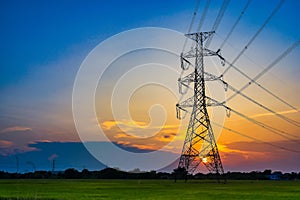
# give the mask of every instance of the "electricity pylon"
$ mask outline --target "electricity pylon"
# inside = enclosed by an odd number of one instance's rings
[[[207,106],[213,105],[208,102],[209,98],[206,97],[205,86],[205,82],[208,81],[218,80],[221,78],[205,72],[204,67],[204,57],[209,56],[218,56],[224,63],[224,58],[219,55],[219,51],[215,52],[210,50],[205,47],[204,42],[215,32],[198,32],[194,33],[186,34],[186,36],[195,42],[195,46],[190,51],[181,54],[181,66],[183,70],[187,70],[189,66],[193,66],[193,59],[194,61],[194,68],[193,72],[186,76],[178,79],[179,87],[179,91],[182,95],[186,93],[190,83],[194,84],[193,90],[194,94],[193,96],[180,103],[176,104],[177,114],[177,118],[181,119],[181,111],[187,112],[187,107],[192,107],[192,110],[182,151],[177,171],[182,168],[187,173],[193,174],[193,173],[200,163],[203,163],[210,172],[221,176],[224,172],[222,164],[208,114]]]

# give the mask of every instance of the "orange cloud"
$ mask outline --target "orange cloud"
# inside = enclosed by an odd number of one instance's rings
[[[35,140],[31,142],[27,143],[30,144],[44,143],[48,143],[53,142],[53,141],[45,139],[43,140]]]
[[[232,155],[238,155],[244,159],[244,160],[248,160],[255,157],[257,159],[258,157],[262,157],[264,156],[264,152],[259,152],[247,151],[242,149],[236,148],[234,148],[229,145],[224,145],[218,144],[218,148],[221,155],[222,153],[222,160],[227,163],[228,162],[234,162],[231,158]],[[231,147],[228,147],[229,146]]]
[[[122,121],[108,120],[110,121],[105,121],[101,123],[102,127],[107,130],[111,130],[113,128],[117,126],[121,126],[129,128],[133,128],[139,126],[146,126],[146,123],[137,121]]]
[[[235,142],[228,144],[227,145],[228,148],[238,150],[244,152],[255,152],[259,153],[264,152],[264,153],[269,152],[273,153],[285,151],[292,152],[300,152],[300,140],[293,141],[289,141],[285,140],[287,141],[278,141],[270,143],[271,145],[265,144],[267,143],[255,142]],[[270,146],[273,145],[275,146]]]
[[[104,129],[109,130],[110,130],[115,127],[118,126],[129,128],[138,128],[136,127],[142,128],[140,127],[147,129],[147,128],[156,129],[176,129],[176,130],[181,126],[178,124],[175,125],[171,124],[166,124],[162,126],[155,126],[147,127],[147,123],[140,121],[135,121],[133,120],[129,121],[125,120],[119,121],[112,120],[109,120],[102,122],[101,125]]]
[[[116,124],[116,121],[110,120],[112,121],[105,121],[101,123],[103,124],[101,124],[103,128],[107,129],[105,130],[109,130],[113,127],[116,126],[117,122]]]
[[[118,139],[121,138],[135,138],[132,136],[128,135],[124,133],[116,133],[118,134],[114,135],[114,138]]]
[[[8,148],[12,146],[13,146],[13,142],[5,140],[0,140],[0,148]]]
[[[160,142],[167,142],[167,143],[172,141],[176,135],[176,132],[172,131],[173,130],[169,130],[167,131],[162,131],[162,134],[155,137],[154,139]]]
[[[156,145],[149,145],[137,144],[133,144],[129,146],[143,150],[157,150],[157,149]]]
[[[128,147],[132,147],[140,150],[148,150],[152,151],[157,150],[157,149],[156,145],[152,144],[134,144],[127,141],[118,141],[117,144]]]
[[[160,149],[166,145],[174,140],[178,134],[181,125],[175,124],[167,124],[160,126],[148,126],[145,122],[135,121],[122,120],[118,121],[112,120],[102,121],[101,125],[106,134],[110,139],[111,141],[130,147],[132,147],[143,150],[156,150]],[[168,147],[171,152],[179,147],[175,146],[173,147]]]
[[[271,143],[277,146],[272,146],[267,144],[254,141],[244,142],[234,142],[225,144],[218,144],[219,150],[225,170],[234,171],[242,171],[271,169],[273,170],[284,169],[288,171],[294,171],[296,168],[298,171],[298,167],[300,163],[298,158],[300,149],[300,140],[297,142],[289,141],[278,141]],[[284,149],[279,147],[281,146],[288,149]]]

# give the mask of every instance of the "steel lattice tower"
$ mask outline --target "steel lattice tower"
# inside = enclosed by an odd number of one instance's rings
[[[193,174],[193,173],[200,163],[203,163],[210,172],[221,176],[224,172],[218,149],[214,136],[209,117],[207,109],[208,103],[208,98],[206,97],[205,86],[205,81],[210,81],[220,79],[204,71],[204,57],[209,56],[218,56],[221,60],[225,60],[217,53],[207,49],[204,44],[205,40],[209,38],[214,32],[198,32],[196,33],[186,34],[187,37],[195,42],[195,46],[190,51],[181,54],[181,66],[183,70],[187,70],[187,66],[192,65],[194,59],[194,69],[192,73],[183,78],[179,78],[179,91],[183,95],[182,86],[188,87],[190,83],[194,84],[193,90],[195,95],[176,105],[177,111],[177,117],[181,120],[180,110],[187,112],[186,107],[192,107],[192,110],[183,147],[182,152],[177,170],[182,169],[187,173]]]

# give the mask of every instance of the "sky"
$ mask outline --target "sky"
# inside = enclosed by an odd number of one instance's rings
[[[131,165],[119,165],[113,162],[100,163],[81,143],[81,137],[75,125],[72,110],[72,92],[77,73],[90,54],[97,46],[115,35],[135,28],[156,27],[174,30],[178,34],[187,32],[195,7],[196,1],[134,1],[113,1],[15,1],[0,1],[1,46],[0,51],[0,170],[9,171],[17,171],[16,160],[19,159],[19,172],[34,170],[29,163],[34,163],[37,169],[52,170],[52,160],[56,159],[56,169],[61,170],[71,167],[79,169],[97,169],[107,165],[130,170]],[[182,147],[188,116],[182,121],[177,120],[175,106],[178,100],[177,81],[180,71],[180,64],[178,56],[162,51],[146,49],[131,52],[118,58],[106,69],[97,85],[95,100],[96,118],[92,119],[94,124],[101,127],[111,142],[128,150],[143,153],[159,149],[167,145],[163,154],[171,157],[178,156]],[[225,104],[245,115],[279,130],[275,133],[260,127],[231,112],[230,117],[224,117],[225,108],[209,108],[212,122],[219,123],[242,134],[238,134],[213,125],[225,171],[248,171],[268,169],[286,171],[300,171],[300,128],[256,105],[241,96],[237,96]],[[286,0],[280,8],[258,35],[235,65],[250,77],[254,77],[275,60],[287,49],[300,39],[300,29],[299,14],[300,2],[296,0]],[[297,109],[291,108],[253,84],[243,91],[246,95],[284,117],[300,122],[300,104],[299,57],[300,49],[298,46],[256,81],[261,85]],[[221,50],[222,56],[231,63],[259,29],[280,1],[276,0],[267,1],[253,0],[244,14],[230,38]],[[239,1],[231,0],[210,45],[211,50],[217,50],[233,25],[247,1]],[[210,31],[223,1],[219,0],[212,0],[201,31]],[[231,68],[223,78],[233,87],[239,89],[250,81]],[[224,91],[221,84],[208,83],[208,93],[223,100],[234,93],[230,90]],[[224,69],[217,58],[210,58],[204,61],[207,71],[220,75]],[[182,44],[171,36],[162,35],[157,39],[168,38],[161,42],[182,49]],[[108,157],[116,156],[111,152],[107,152],[105,141],[91,137],[90,144],[101,146]],[[206,0],[201,0],[192,31],[196,31]],[[155,84],[145,85],[137,84],[144,80],[163,81],[168,87]],[[134,35],[134,38],[119,43],[129,46],[144,35]],[[115,44],[117,48],[107,52],[107,56],[119,47]],[[147,63],[143,68],[132,68]],[[185,98],[192,94],[190,90]],[[159,162],[159,158],[151,162]]]

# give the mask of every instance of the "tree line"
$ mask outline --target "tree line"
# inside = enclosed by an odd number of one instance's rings
[[[112,168],[106,168],[102,170],[96,171],[90,171],[86,169],[79,171],[73,168],[69,168],[64,171],[39,171],[23,173],[12,173],[0,171],[0,179],[174,179],[176,174],[175,172],[170,173],[166,172],[158,172],[154,171],[146,172],[141,172],[138,168],[130,172],[127,172]],[[300,179],[300,172],[283,173],[279,171],[272,172],[271,170],[265,170],[262,172],[258,171],[246,172],[227,172],[221,177],[230,180],[291,180],[295,180]],[[192,175],[188,175],[188,179],[205,180],[214,179],[218,178],[216,174],[209,173],[205,174],[201,173],[199,173]],[[176,177],[180,179],[183,177]]]

